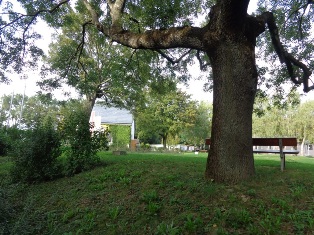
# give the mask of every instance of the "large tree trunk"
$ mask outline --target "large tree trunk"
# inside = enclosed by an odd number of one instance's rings
[[[257,84],[257,74],[255,64],[255,59],[254,46],[247,41],[241,42],[227,39],[208,52],[212,67],[214,84],[213,99],[213,116],[212,125],[211,144],[205,174],[207,178],[219,182],[236,182],[250,177],[255,174],[252,147],[252,113]]]

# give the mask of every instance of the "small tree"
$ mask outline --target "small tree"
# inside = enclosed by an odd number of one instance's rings
[[[185,128],[190,127],[194,121],[196,112],[196,103],[190,100],[190,96],[185,93],[181,91],[173,91],[175,92],[170,92],[162,96],[155,96],[149,94],[148,101],[145,107],[138,108],[136,111],[136,117],[137,127],[139,131],[139,135],[141,136],[141,133],[148,133],[152,136],[158,134],[162,139],[164,148],[166,148],[167,140],[170,135],[174,137],[178,134]]]
[[[195,106],[196,110],[196,114],[194,122],[189,128],[184,129],[184,130],[181,134],[181,141],[199,146],[201,146],[205,144],[205,139],[210,137],[211,125],[212,111],[212,107],[211,105],[204,102],[202,102]]]

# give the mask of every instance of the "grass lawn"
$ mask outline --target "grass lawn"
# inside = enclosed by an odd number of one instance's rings
[[[276,234],[313,234],[314,228],[314,158],[286,156],[286,171],[281,173],[279,155],[255,155],[256,176],[248,181],[235,185],[218,184],[203,180],[207,154],[174,154],[130,153],[120,156],[113,156],[111,152],[100,152],[104,164],[92,171],[82,173],[69,178],[63,178],[55,181],[32,185],[9,185],[5,179],[7,170],[10,163],[7,158],[0,158],[0,173],[2,189],[0,193],[5,191],[2,197],[6,199],[4,203],[0,201],[0,214],[4,207],[8,217],[12,217],[11,221],[7,223],[13,234],[143,234]]]

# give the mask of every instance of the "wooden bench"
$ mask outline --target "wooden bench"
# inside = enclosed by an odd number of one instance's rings
[[[285,168],[285,154],[298,154],[299,152],[296,148],[297,144],[297,140],[298,139],[290,137],[292,138],[252,138],[253,153],[263,153],[280,154],[281,162],[281,170],[282,172]],[[259,149],[255,147],[257,146],[276,146],[279,148],[277,149]],[[205,145],[210,145],[211,141],[210,139],[206,139],[205,141]],[[294,147],[294,149],[283,149],[287,146]]]

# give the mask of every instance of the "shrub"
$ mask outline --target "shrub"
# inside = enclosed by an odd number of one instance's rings
[[[108,134],[109,134],[108,130],[105,129],[101,129],[101,130],[94,131],[92,135],[92,139],[93,147],[98,150],[107,151],[109,148]]]
[[[27,182],[27,183],[51,180],[61,175],[61,168],[59,163],[57,159],[60,154],[60,139],[57,131],[53,129],[52,123],[48,120],[47,122],[37,127],[33,130],[29,130],[24,132],[20,139],[16,142],[16,146],[12,152],[13,157],[14,165],[11,171],[11,174],[13,181]]]
[[[99,163],[100,159],[96,154],[100,147],[101,142],[98,134],[93,137],[90,131],[89,118],[90,114],[89,110],[87,106],[79,102],[73,102],[67,107],[63,110],[63,114],[64,118],[59,128],[62,133],[62,137],[64,142],[67,146],[65,149],[64,155],[66,156],[66,163],[65,174],[72,175],[84,171],[88,170],[92,168]]]
[[[0,156],[4,156],[7,155],[8,150],[9,146],[9,140],[8,136],[5,131],[4,128],[1,128],[0,131]]]
[[[142,142],[140,145],[141,150],[147,151],[145,150],[150,150],[150,148],[151,148],[149,143],[146,143],[146,144]]]
[[[24,132],[23,130],[19,130],[18,128],[14,127],[1,127],[0,130],[0,156],[4,156],[9,154],[10,150],[14,149],[16,140],[19,140]]]

